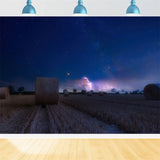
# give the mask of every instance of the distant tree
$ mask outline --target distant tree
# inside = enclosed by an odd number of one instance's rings
[[[93,90],[90,91],[93,95],[94,91]]]
[[[142,91],[141,89],[140,94],[143,95],[143,90]]]
[[[140,91],[138,90],[136,90],[131,93],[133,94],[139,94]]]
[[[126,90],[125,92],[126,96],[128,93]]]
[[[123,89],[120,91],[124,93],[126,91]]]
[[[112,88],[111,91],[112,93],[116,93],[118,91],[114,88]]]
[[[73,89],[73,93],[76,94],[77,93],[77,89]]]
[[[93,92],[89,91],[88,93],[87,91],[87,96],[92,96]]]
[[[103,90],[102,92],[101,90],[99,93],[99,96],[103,96],[104,94]]]
[[[85,95],[86,94],[86,90],[82,90],[81,93],[81,94]]]
[[[114,94],[120,94],[118,91]]]
[[[18,88],[18,92],[20,93],[24,92],[24,87],[22,86]]]
[[[130,94],[135,94],[133,92],[135,91],[131,91]]]
[[[13,94],[15,92],[15,88],[12,86],[8,86],[10,94]]]

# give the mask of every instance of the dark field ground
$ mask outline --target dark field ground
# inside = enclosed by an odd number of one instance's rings
[[[102,95],[104,96],[94,95],[90,96],[84,95],[70,95],[66,97],[61,94],[58,105],[48,105],[44,108],[35,105],[35,95],[12,95],[6,100],[0,100],[0,133],[160,133],[160,101],[154,101],[146,100],[143,95]]]
[[[150,101],[145,99],[143,95],[107,95],[101,96],[95,95],[91,96],[79,95],[71,95],[73,96],[65,97],[61,98],[61,101],[65,104],[69,105],[83,112],[87,113],[93,117],[95,117],[98,119],[110,124],[116,124],[120,128],[126,133],[160,133],[160,101]]]

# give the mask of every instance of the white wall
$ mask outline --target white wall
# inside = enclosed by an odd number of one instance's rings
[[[92,16],[93,15],[103,16],[120,15],[125,15],[126,10],[130,3],[130,0],[83,0],[88,12],[88,15]],[[37,13],[37,15],[61,16],[65,16],[72,15],[74,7],[77,5],[77,0],[32,0],[33,4],[33,5],[36,9]],[[16,15],[21,15],[22,10],[26,3],[26,0],[0,0],[0,16],[5,15],[11,15],[9,16]],[[140,8],[141,14],[142,15],[146,16],[144,15],[154,16],[152,15],[160,16],[160,0],[136,0],[136,5]]]

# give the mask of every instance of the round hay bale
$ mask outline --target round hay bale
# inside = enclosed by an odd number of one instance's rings
[[[35,94],[36,104],[38,105],[43,105],[54,104],[58,104],[59,96],[59,82],[57,78],[50,78],[38,77],[37,79],[36,77],[35,92],[36,96]]]
[[[63,93],[65,97],[69,96],[69,93],[67,89],[65,89],[64,88]]]
[[[6,99],[9,95],[9,88],[7,87],[0,87],[0,99]]]
[[[144,89],[144,96],[147,98],[145,99],[152,100],[160,100],[160,84],[149,84],[145,86]]]

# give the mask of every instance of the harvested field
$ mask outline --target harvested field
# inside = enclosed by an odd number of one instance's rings
[[[90,97],[83,95],[72,95],[72,96],[65,98],[67,97],[61,97],[61,102],[67,105],[69,105],[73,107],[98,119],[110,124],[114,124],[118,125],[121,129],[127,133],[160,133],[160,101],[151,101],[145,100],[145,99],[143,95],[106,95],[102,97],[103,96],[94,95]]]
[[[21,133],[21,131],[24,127],[24,125],[28,120],[31,114],[35,108],[34,101],[34,96],[26,95],[28,96],[18,95],[12,95],[14,96],[10,96],[7,100],[0,100],[0,133]]]
[[[3,118],[3,119],[0,124],[0,132],[3,133],[122,133],[123,131],[119,129],[116,125],[112,124],[113,125],[109,125],[101,121],[96,118],[94,118],[89,115],[75,109],[74,108],[64,104],[60,103],[56,105],[46,105],[45,107],[37,106],[35,105],[34,96],[24,96],[21,95],[17,96],[13,96],[10,100],[1,102],[1,108],[3,108],[4,113],[2,117],[5,117],[5,113],[6,113],[11,116],[7,118]]]
[[[5,121],[5,120],[10,118],[14,116],[18,112],[21,110],[22,110],[27,107],[28,108],[29,106],[33,106],[35,104],[35,100],[34,96],[26,95],[28,96],[20,95],[13,95],[8,98],[9,99],[4,100],[0,100],[0,122]]]
[[[60,98],[59,103],[55,105],[47,105],[39,106],[35,104],[35,95],[12,95],[6,100],[0,100],[0,133],[160,133],[160,101],[149,101],[144,99],[143,95],[102,95],[104,96],[94,95],[90,96],[84,95],[71,95],[67,97],[61,95]]]

